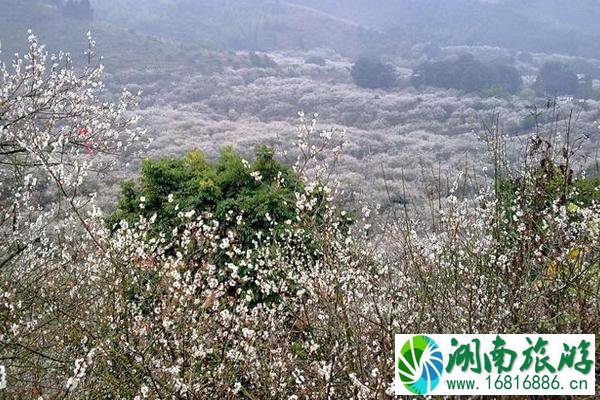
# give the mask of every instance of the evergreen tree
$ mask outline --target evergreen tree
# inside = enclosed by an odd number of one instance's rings
[[[397,84],[397,77],[392,65],[383,62],[377,59],[367,57],[363,57],[356,61],[352,68],[351,73],[353,79],[356,85],[361,87],[373,89],[389,89],[393,87]]]
[[[573,96],[577,95],[579,87],[579,81],[577,75],[565,64],[554,62],[548,62],[542,66],[537,77],[534,87],[538,94],[546,96],[573,95]]]
[[[497,63],[484,63],[475,59],[472,54],[466,54],[459,57],[436,62],[427,62],[420,65],[416,70],[411,82],[416,86],[422,85],[463,90],[469,92],[496,93],[504,92],[508,94],[518,93],[522,85],[521,75],[513,66]]]

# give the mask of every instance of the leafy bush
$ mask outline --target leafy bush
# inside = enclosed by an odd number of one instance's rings
[[[385,63],[380,60],[369,57],[362,57],[355,62],[351,71],[351,75],[356,85],[361,87],[373,89],[392,89],[397,83],[397,77],[393,66]]]
[[[181,210],[203,212],[210,212],[217,220],[226,221],[232,213],[245,216],[245,225],[238,228],[240,236],[248,242],[270,226],[269,219],[279,224],[296,219],[294,192],[302,189],[302,182],[293,174],[292,170],[275,159],[273,150],[263,145],[256,150],[256,159],[250,164],[230,147],[224,149],[217,161],[213,163],[207,162],[203,153],[197,150],[189,153],[182,159],[165,158],[157,161],[143,161],[139,186],[130,180],[122,184],[122,191],[117,210],[107,219],[109,226],[116,227],[123,219],[133,225],[142,216],[147,219],[156,214],[154,228],[157,234],[161,233],[170,239],[172,230],[183,225],[178,216]],[[223,224],[220,231],[225,232],[235,226],[235,220]]]

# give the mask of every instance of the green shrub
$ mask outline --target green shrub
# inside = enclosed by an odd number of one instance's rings
[[[140,215],[149,218],[156,214],[154,233],[170,237],[173,229],[184,226],[178,213],[194,211],[197,213],[210,212],[220,221],[226,221],[230,212],[245,214],[245,225],[237,228],[242,237],[249,241],[257,232],[269,229],[266,216],[279,224],[296,218],[294,192],[302,187],[302,183],[294,174],[292,170],[275,159],[273,149],[261,145],[256,151],[254,162],[248,163],[229,146],[222,151],[218,160],[213,163],[208,162],[202,152],[197,150],[190,152],[183,158],[167,158],[143,161],[141,177],[138,183],[131,181],[124,182],[121,187],[121,196],[116,211],[107,220],[109,226],[115,227],[122,219],[132,224],[138,221]],[[235,221],[231,221],[223,226],[225,230],[234,226]]]

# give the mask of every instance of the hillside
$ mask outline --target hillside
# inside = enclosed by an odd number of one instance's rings
[[[282,49],[305,50],[320,47],[330,48],[344,54],[354,55],[382,45],[385,37],[376,31],[315,9],[278,1],[238,0],[228,1],[202,0],[197,1],[185,0],[166,1],[162,0],[131,0],[126,3],[115,0],[96,0],[92,2],[98,19],[104,20],[130,28],[140,32],[196,45],[223,49],[268,51]]]
[[[96,53],[102,55],[104,64],[109,72],[121,71],[129,69],[139,69],[156,68],[162,70],[170,70],[190,67],[197,71],[209,71],[220,68],[222,64],[241,62],[234,56],[204,49],[198,46],[183,45],[171,40],[166,40],[139,33],[127,28],[94,19],[93,21],[64,15],[49,2],[38,0],[2,0],[0,4],[0,39],[4,61],[17,52],[22,53],[26,44],[27,29],[31,29],[46,45],[48,52],[67,51],[71,53],[75,61],[82,60],[81,54],[86,47],[86,33],[90,30],[96,43]]]
[[[518,10],[521,14],[526,15],[531,18],[546,22],[551,25],[559,26],[567,30],[571,30],[581,34],[597,36],[600,35],[600,27],[597,22],[600,18],[600,3],[593,0],[571,0],[567,2],[560,0],[505,0],[506,6]],[[578,45],[575,42],[571,44]]]
[[[558,0],[515,0],[493,1],[469,0],[380,0],[377,7],[373,7],[372,2],[364,0],[294,0],[295,3],[314,7],[337,16],[380,29],[398,40],[407,40],[411,42],[431,41],[441,45],[487,45],[505,47],[510,49],[563,54],[600,58],[600,32],[597,22],[600,17],[600,3],[590,0],[579,0],[566,2]]]

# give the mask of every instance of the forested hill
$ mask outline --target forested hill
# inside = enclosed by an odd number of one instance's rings
[[[440,46],[455,45],[486,45],[533,52],[554,53],[600,59],[600,2],[592,0],[443,0],[377,0],[377,8],[368,0],[95,0],[89,0],[93,11],[93,24],[102,34],[113,35],[115,40],[128,41],[135,35],[144,35],[194,46],[224,50],[307,50],[317,48],[331,48],[344,55],[355,56],[362,53],[384,53],[389,55],[400,52],[417,43],[430,42]],[[12,27],[26,25],[66,33],[80,25],[84,32],[92,20],[80,16],[65,24],[64,20],[57,19],[56,4],[68,4],[61,0],[3,0],[0,4],[0,31],[17,32]],[[65,37],[80,38],[78,35],[61,35],[63,42]],[[87,14],[83,11],[72,10],[71,14]],[[148,44],[140,37],[136,43]]]
[[[192,66],[194,70],[199,72],[213,70],[223,64],[231,64],[240,61],[237,56],[218,51],[213,51],[197,44],[187,44],[138,32],[126,26],[108,22],[99,17],[95,7],[93,11],[93,17],[84,12],[79,14],[61,6],[68,3],[59,0],[0,0],[0,38],[3,61],[8,62],[15,53],[23,54],[27,43],[27,32],[30,28],[50,52],[69,51],[76,62],[84,61],[83,51],[86,47],[86,33],[91,32],[96,44],[95,53],[102,56],[102,62],[110,72],[114,72],[132,69],[139,70],[156,68],[161,71],[168,70],[173,71]]]
[[[379,0],[376,8],[370,0],[293,0],[293,2],[317,8],[324,11],[383,31],[397,40],[413,42],[431,41],[443,45],[489,45],[536,52],[558,53],[588,57],[600,58],[600,28],[597,22],[600,18],[600,2],[593,0],[492,0],[488,1],[476,0]]]
[[[328,14],[319,9],[306,7],[295,3],[272,0],[176,0],[169,1],[158,0],[92,0],[96,18],[151,35],[213,48],[233,50],[252,50],[267,51],[281,49],[306,50],[317,47],[333,49],[344,54],[355,55],[375,47],[384,45],[384,36],[376,31]],[[394,43],[385,43],[388,50]]]

